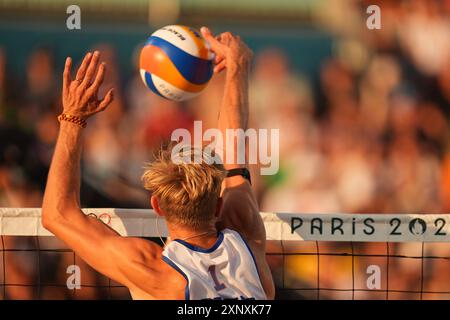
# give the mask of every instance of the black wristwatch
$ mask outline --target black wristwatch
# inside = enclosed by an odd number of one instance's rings
[[[249,170],[246,168],[236,168],[234,169],[228,170],[227,177],[230,177],[240,175],[249,181],[250,185],[251,183],[251,178]]]

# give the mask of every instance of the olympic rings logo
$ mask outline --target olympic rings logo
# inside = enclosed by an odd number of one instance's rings
[[[111,218],[110,214],[106,213],[102,213],[98,216],[94,213],[88,213],[87,216],[96,218],[97,219],[98,219],[107,225],[110,225],[111,221],[112,218]]]

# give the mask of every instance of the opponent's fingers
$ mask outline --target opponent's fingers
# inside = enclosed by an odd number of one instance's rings
[[[78,69],[75,79],[77,81],[82,81],[84,77],[89,64],[91,60],[92,55],[89,51],[85,56],[79,68]]]
[[[90,85],[90,90],[92,90],[93,94],[96,94],[100,86],[103,82],[105,70],[105,64],[106,63],[102,62],[99,67],[95,78],[91,86]]]
[[[96,111],[96,112],[100,112],[103,111],[110,105],[114,98],[114,90],[115,89],[111,88],[100,102]]]
[[[86,88],[90,83],[95,74],[99,60],[100,55],[101,54],[97,51],[96,50],[92,56],[92,58],[86,71],[86,73],[82,82],[82,86]]]
[[[63,96],[67,96],[66,95],[68,92],[71,81],[70,73],[71,69],[72,61],[71,57],[67,57],[65,63],[65,65],[63,75]]]
[[[214,73],[219,73],[226,68],[226,60],[222,60],[219,64],[215,64],[217,65],[214,67]]]

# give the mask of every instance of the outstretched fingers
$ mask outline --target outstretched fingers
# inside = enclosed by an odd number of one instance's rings
[[[97,110],[96,109],[95,113],[103,111],[113,102],[114,98],[114,90],[112,87],[107,93],[103,99],[99,102]]]
[[[221,62],[215,65],[214,70],[215,73],[219,73],[226,68],[226,60],[222,60]]]
[[[81,85],[83,88],[87,88],[89,85],[94,76],[97,69],[98,61],[99,63],[100,53],[97,51],[95,51],[89,64],[87,68],[86,73],[83,80],[82,81]]]
[[[224,56],[220,55],[221,56],[217,55],[216,55],[214,59],[214,62],[216,65],[223,61],[225,58]]]
[[[75,80],[81,82],[84,78],[87,69],[91,60],[92,55],[89,51],[85,56],[78,70],[76,75]]]
[[[72,61],[71,57],[67,57],[66,60],[63,75],[63,96],[66,97],[69,91],[69,87],[71,83],[71,77],[70,75],[71,71]]]
[[[92,93],[96,95],[100,86],[103,82],[105,71],[106,66],[104,62],[102,62],[99,67],[95,78],[92,84],[89,89],[93,92]]]
[[[207,27],[202,27],[200,30],[202,34],[206,41],[208,41],[211,47],[211,50],[218,54],[221,54],[224,48],[223,44],[221,44],[219,40],[215,38],[213,34],[211,32]]]
[[[102,99],[97,99],[99,88],[103,83],[105,75],[106,66],[104,62],[100,63],[100,53],[97,50],[93,53],[87,53],[76,74],[76,78],[72,80],[70,74],[71,72],[72,60],[69,56],[66,60],[63,75],[63,102],[64,112],[70,115],[74,115],[79,117],[85,119],[96,113],[103,111],[112,103],[114,98],[113,89],[110,89]]]

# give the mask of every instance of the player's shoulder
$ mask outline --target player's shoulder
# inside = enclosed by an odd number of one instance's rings
[[[229,239],[236,240],[240,242],[246,242],[246,241],[239,231],[231,228],[225,228],[220,231],[223,235],[224,240],[225,239]]]
[[[163,248],[155,242],[143,238],[133,237],[116,237],[109,242],[109,246],[108,250],[114,251],[118,256],[125,257],[129,260],[132,261],[138,262],[144,265],[150,264],[161,259]]]
[[[260,244],[256,244],[252,241],[248,239],[239,231],[232,228],[225,228],[221,230],[224,236],[225,242],[233,243],[232,246],[236,247],[244,252],[249,251],[253,257],[255,253],[259,255],[264,255],[266,250],[261,248]]]
[[[158,244],[152,241],[142,238],[128,237],[130,238],[119,238],[110,244],[119,259],[126,260],[122,265],[127,281],[126,285],[130,291],[134,299],[157,299],[174,298],[173,295],[178,293],[185,285],[185,279],[169,266],[162,258],[163,248]],[[160,281],[164,278],[164,282]]]
[[[228,227],[220,229],[220,231],[223,235],[223,238],[228,240],[235,241],[247,245],[249,245],[249,239],[240,231],[236,228],[231,227]]]

